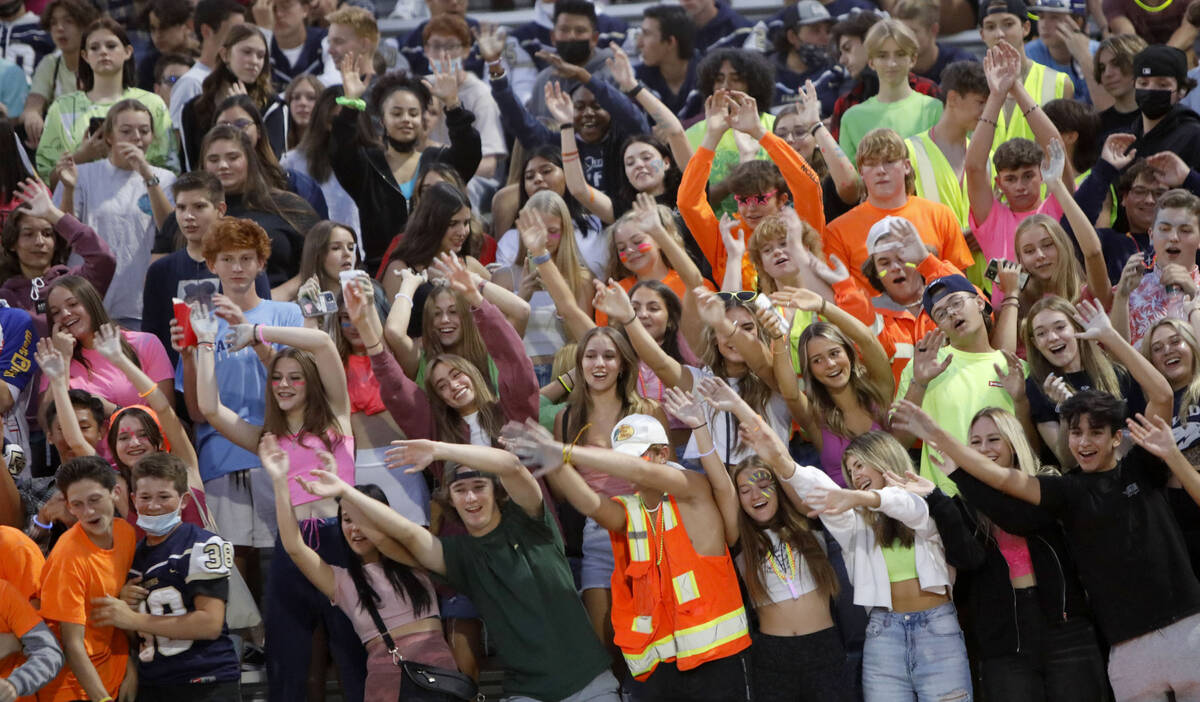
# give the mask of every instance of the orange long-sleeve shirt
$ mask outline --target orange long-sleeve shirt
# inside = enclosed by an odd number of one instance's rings
[[[687,164],[678,192],[677,205],[686,225],[712,267],[715,280],[723,281],[726,265],[726,253],[719,229],[719,221],[708,202],[706,188],[714,157],[714,151],[700,146]],[[780,170],[791,192],[792,202],[798,216],[823,234],[825,228],[822,194],[818,177],[808,164],[785,141],[768,131],[759,142]],[[757,290],[757,273],[748,256],[742,256],[742,289]],[[747,241],[752,231],[739,215],[735,215],[740,233]]]

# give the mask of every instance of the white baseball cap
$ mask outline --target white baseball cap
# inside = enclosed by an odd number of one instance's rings
[[[908,221],[901,217],[888,215],[878,221],[872,225],[868,233],[866,245],[868,255],[872,255],[878,252],[880,245],[880,240],[886,236],[896,236],[892,230],[893,224],[900,221]]]
[[[614,428],[610,437],[612,448],[617,451],[628,455],[640,457],[653,445],[669,445],[669,440],[665,429],[659,420],[652,416],[641,414],[633,414],[622,419]]]

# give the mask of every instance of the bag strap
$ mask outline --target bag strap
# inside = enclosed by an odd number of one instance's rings
[[[394,664],[399,665],[404,660],[403,656],[397,652],[395,643],[390,634],[382,618],[374,604],[370,599],[364,599],[360,602],[370,615],[377,629],[388,652],[392,657]]]

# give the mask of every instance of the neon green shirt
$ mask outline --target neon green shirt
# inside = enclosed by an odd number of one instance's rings
[[[723,135],[714,151],[714,157],[709,179],[710,184],[719,183],[727,177],[730,170],[740,162],[740,157],[735,140],[735,132],[731,129]],[[706,131],[705,121],[701,120],[687,129],[685,133],[693,150],[700,146]],[[732,195],[728,195],[720,204],[713,207],[714,213],[718,218],[723,214],[734,214],[737,210],[736,203]],[[760,115],[761,124],[769,131],[773,131],[775,116],[767,111]],[[767,159],[766,151],[760,148],[756,158]],[[682,169],[687,164],[679,164]]]
[[[90,120],[95,117],[104,118],[111,106],[120,100],[94,104],[83,91],[76,91],[59,97],[51,103],[45,118],[45,128],[36,153],[36,168],[43,179],[47,180],[59,158],[65,153],[75,151],[86,136]],[[147,160],[153,165],[177,171],[178,167],[171,149],[171,123],[167,107],[158,95],[135,87],[130,87],[123,92],[120,99],[136,99],[149,109],[155,136],[147,151]]]
[[[930,136],[929,130],[906,139],[906,144],[915,176],[916,196],[947,205],[954,213],[961,227],[968,229],[969,204],[964,176],[961,180],[940,149]]]
[[[1014,411],[1014,402],[998,378],[995,367],[1006,368],[1006,361],[1002,352],[971,353],[946,346],[939,351],[937,360],[942,361],[947,354],[953,354],[953,359],[947,369],[929,383],[921,407],[935,422],[960,441],[966,442],[973,417],[980,410],[987,407],[998,407],[1010,412]],[[957,485],[930,461],[928,444],[922,447],[920,473],[930,479],[947,495],[954,496],[959,493]],[[911,362],[902,372],[896,398],[903,398],[912,380],[913,368]]]
[[[868,132],[874,129],[884,127],[893,129],[903,138],[926,131],[937,122],[943,112],[943,105],[938,99],[913,91],[906,97],[896,102],[883,103],[875,96],[847,110],[842,117],[839,130],[839,144],[851,162],[855,163],[857,145]]]
[[[1027,92],[1041,105],[1064,96],[1067,76],[1034,61],[1023,83]],[[1020,137],[1037,142],[1025,117],[1015,106],[1010,117],[1006,118],[1007,110],[1002,109],[997,117],[997,123],[992,148],[992,152],[1007,140]]]

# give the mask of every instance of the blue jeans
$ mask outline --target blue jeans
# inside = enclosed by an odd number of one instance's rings
[[[973,699],[971,677],[965,644],[953,603],[947,603],[921,612],[898,613],[879,608],[872,610],[866,631],[863,659],[863,689],[865,702],[969,702]]]

